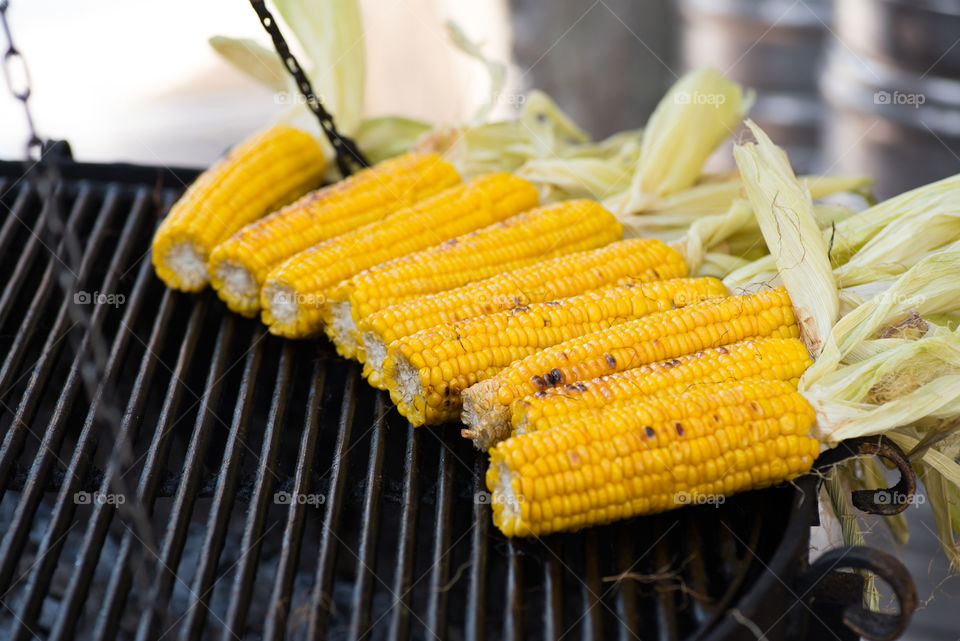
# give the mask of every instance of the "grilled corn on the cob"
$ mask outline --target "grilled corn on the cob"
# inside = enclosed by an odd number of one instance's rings
[[[566,341],[517,361],[496,375],[471,387],[464,392],[462,420],[470,427],[462,432],[481,449],[509,435],[511,403],[524,396],[562,384],[584,381],[648,364],[752,338],[769,337],[798,338],[799,331],[789,297],[784,287],[749,295],[733,296],[676,310],[668,310]]]
[[[156,231],[152,245],[152,260],[157,274],[167,286],[185,291],[200,291],[208,282],[207,260],[214,247],[242,227],[258,219],[277,207],[288,203],[319,184],[324,168],[324,156],[319,144],[310,134],[288,126],[278,125],[257,134],[237,145],[222,159],[201,174],[173,206]]]
[[[622,238],[622,227],[615,217],[598,203],[588,200],[572,200],[549,205],[522,213],[503,221],[423,250],[371,268],[340,283],[329,297],[323,311],[324,328],[340,354],[350,358],[355,357],[358,346],[357,320],[398,302],[453,288],[556,256],[600,247]]]
[[[318,244],[290,258],[269,273],[261,292],[262,319],[272,333],[292,338],[309,336],[322,329],[322,309],[337,283],[368,268],[414,252],[499,221],[536,206],[539,195],[532,183],[507,173],[496,173],[482,176],[444,191],[412,206],[395,211],[384,219]]]
[[[494,524],[507,536],[540,535],[563,530],[572,530],[634,516],[668,510],[689,503],[769,486],[792,478],[809,470],[819,451],[819,442],[807,435],[816,415],[811,405],[785,381],[751,380],[700,385],[678,395],[659,395],[625,409],[613,407],[598,416],[552,429],[514,436],[492,448],[486,482],[491,493]]]
[[[612,404],[627,404],[643,400],[650,395],[667,391],[681,392],[703,384],[756,378],[785,381],[795,388],[803,372],[813,363],[802,341],[792,338],[762,338],[710,349],[583,382],[569,383],[524,397],[511,404],[511,419],[514,435],[566,425],[570,416],[597,416]]]
[[[452,165],[435,154],[406,154],[361,171],[339,182],[309,193],[295,202],[245,227],[216,247],[211,254],[208,266],[212,285],[231,310],[250,316],[260,309],[260,289],[269,271],[288,258],[321,242],[381,219],[400,207],[410,205],[458,183],[461,177]]]
[[[492,376],[511,363],[552,345],[658,311],[694,303],[727,293],[721,281],[713,278],[671,280],[615,287],[547,303],[537,303],[490,315],[424,330],[393,343],[384,362],[384,381],[400,413],[415,425],[440,423],[458,417],[461,406],[461,392],[469,386]]]
[[[614,284],[639,283],[687,276],[687,268],[680,253],[656,239],[627,239],[601,248],[539,262],[455,289],[399,303],[374,313],[357,322],[363,348],[357,355],[364,364],[363,374],[371,385],[383,389],[382,366],[389,345],[399,339],[426,328],[511,309],[523,305],[565,298]]]

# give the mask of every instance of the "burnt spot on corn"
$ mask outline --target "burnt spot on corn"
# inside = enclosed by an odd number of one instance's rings
[[[551,306],[559,306],[561,303],[557,301],[549,301],[544,304]]]
[[[681,422],[676,422],[675,424],[675,428],[678,435],[682,436],[684,434],[684,430],[683,426]]]
[[[548,386],[547,382],[541,377],[536,375],[531,378],[531,380],[538,389],[543,390],[547,388]]]
[[[518,305],[509,311],[513,314],[518,314],[523,313],[529,311],[529,306],[525,305]]]
[[[672,360],[665,361],[662,365],[666,368],[672,368],[680,364],[682,362],[678,359],[670,359]]]
[[[562,371],[557,368],[553,368],[550,373],[550,375],[554,382],[552,383],[555,385],[562,383],[564,380],[564,376]]]
[[[653,438],[655,435],[655,430],[650,426],[646,426],[645,425],[644,430],[645,435],[649,438]]]
[[[580,382],[575,384],[574,387],[578,390],[582,392],[583,392],[587,391],[587,387],[584,383]]]
[[[616,367],[617,363],[615,357],[611,354],[605,352],[604,357],[608,366],[612,369]]]
[[[534,396],[540,398],[544,398],[548,396],[548,393],[544,391],[539,391],[534,393]]]
[[[721,346],[717,348],[717,352],[724,355],[728,354],[728,351],[726,347]]]

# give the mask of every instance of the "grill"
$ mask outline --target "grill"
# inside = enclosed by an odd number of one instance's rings
[[[808,568],[809,527],[817,522],[816,479],[733,497],[720,506],[692,506],[671,513],[539,540],[508,540],[492,527],[483,458],[452,428],[412,428],[393,411],[386,395],[366,387],[355,364],[339,359],[325,341],[287,342],[268,335],[259,323],[228,314],[211,292],[194,297],[166,290],[152,273],[148,252],[151,231],[194,173],[187,171],[117,165],[65,164],[60,210],[82,245],[75,290],[63,295],[64,243],[49,240],[50,215],[21,177],[21,163],[0,163],[0,192],[5,219],[0,227],[0,499],[0,636],[12,639],[271,639],[288,638],[453,639],[756,639],[857,638],[841,621],[859,601],[861,577],[835,568],[874,566],[900,596],[902,615],[862,615],[861,629],[896,634],[911,610],[895,560],[887,570],[853,556]],[[102,335],[104,368],[92,397],[84,388],[82,374]],[[77,324],[77,307],[88,320]]]

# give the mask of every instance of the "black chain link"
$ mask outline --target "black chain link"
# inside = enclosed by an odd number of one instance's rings
[[[267,8],[264,0],[250,0],[251,5],[257,14],[263,26],[271,37],[276,50],[288,71],[292,75],[305,99],[307,105],[316,116],[327,138],[333,147],[336,155],[336,161],[341,174],[345,177],[352,173],[352,164],[362,168],[369,166],[369,162],[352,139],[339,133],[333,121],[333,117],[324,107],[313,91],[312,86],[298,62],[291,52],[288,45],[280,31],[276,21]]]

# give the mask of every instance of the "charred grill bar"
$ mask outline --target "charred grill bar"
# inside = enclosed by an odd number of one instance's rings
[[[325,341],[289,342],[268,335],[258,323],[228,314],[210,292],[194,297],[167,291],[153,275],[147,255],[152,229],[192,176],[189,172],[126,166],[65,165],[60,209],[83,249],[74,293],[62,294],[63,247],[46,244],[49,215],[21,177],[20,163],[0,163],[0,273],[4,274],[0,306],[0,635],[14,639],[293,638],[407,639],[632,638],[686,639],[755,638],[745,620],[775,639],[816,638],[821,625],[840,630],[843,605],[859,601],[856,580],[830,595],[801,584],[816,508],[814,480],[734,497],[719,507],[703,506],[541,540],[506,540],[491,525],[483,461],[455,429],[412,428],[394,413],[387,397],[361,383],[358,366],[339,359]],[[107,352],[95,396],[89,399],[81,380],[93,337],[102,335]],[[70,306],[80,306],[89,322],[76,324]]]

